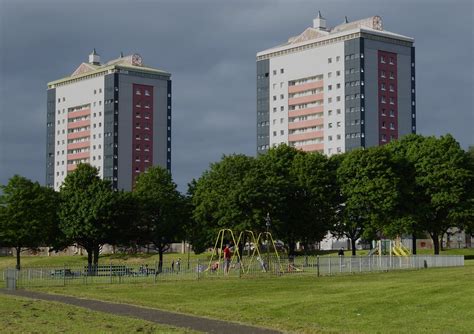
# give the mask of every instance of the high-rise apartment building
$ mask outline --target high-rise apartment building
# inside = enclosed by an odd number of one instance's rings
[[[383,30],[382,19],[376,16],[353,22],[345,22],[332,28],[326,27],[326,21],[319,12],[312,25],[298,36],[290,38],[285,44],[257,53],[257,153],[263,153],[272,146],[284,143],[306,151],[321,152],[329,155],[358,148],[382,145],[402,136],[416,131],[415,80],[415,58],[414,39]]]
[[[152,165],[159,165],[170,170],[171,166],[171,73],[144,66],[141,57],[137,54],[122,56],[101,65],[99,56],[94,50],[89,56],[89,61],[80,65],[70,76],[48,83],[47,98],[47,131],[46,184],[58,190],[68,173],[74,170],[79,163],[88,163],[98,168],[100,176],[111,181],[115,189],[130,190],[133,186],[136,176]]]

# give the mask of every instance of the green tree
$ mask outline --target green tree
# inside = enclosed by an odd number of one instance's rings
[[[399,152],[404,155],[408,162],[413,166],[414,172],[413,182],[414,186],[413,195],[405,197],[405,200],[417,204],[412,207],[410,216],[415,222],[414,230],[421,230],[429,233],[433,241],[435,254],[439,254],[440,246],[440,239],[449,228],[456,226],[463,228],[468,218],[472,213],[472,191],[473,173],[469,166],[468,156],[460,147],[454,138],[450,134],[439,138],[433,137],[424,137],[420,135],[410,135],[393,144]]]
[[[465,232],[466,246],[471,248],[471,237],[474,236],[474,177],[469,184],[468,191],[467,212],[467,216],[465,220],[464,228]],[[474,175],[474,146],[470,146],[466,153],[468,162],[467,166],[471,174]]]
[[[321,240],[333,221],[334,176],[332,178],[327,158],[319,154],[308,154],[286,145],[281,145],[269,150],[268,153],[255,158],[239,155],[224,156],[218,163],[213,164],[196,183],[193,192],[194,217],[200,233],[200,241],[212,246],[218,229],[229,228],[238,233],[248,230],[262,232],[266,230],[265,221],[268,212],[272,218],[271,231],[274,238],[278,238],[286,243],[289,253],[293,254],[296,242],[300,241],[307,246],[315,241]]]
[[[122,202],[119,193],[113,190],[109,181],[100,179],[97,169],[87,164],[80,164],[73,172],[67,175],[60,191],[61,202],[59,210],[60,228],[64,234],[69,243],[76,243],[86,249],[88,256],[88,266],[90,271],[98,265],[99,257],[100,247],[106,243],[115,243],[114,237],[118,234],[119,225],[118,222],[121,216],[121,208]]]
[[[190,186],[188,191],[192,197],[194,225],[194,239],[193,246],[197,250],[202,250],[214,244],[218,229],[227,228],[234,230],[238,233],[242,231],[254,228],[258,215],[255,209],[256,205],[252,200],[255,196],[254,177],[255,159],[244,155],[231,155],[222,157],[221,161],[211,164],[210,169],[204,172],[200,178]]]
[[[168,249],[171,242],[178,240],[182,240],[184,236],[184,223],[186,220],[187,209],[184,197],[178,192],[176,184],[173,181],[170,173],[165,169],[158,166],[149,168],[145,173],[140,174],[137,178],[134,190],[134,194],[140,207],[140,219],[138,224],[139,238],[141,244],[153,244],[158,251],[159,257],[158,271],[161,272],[163,261],[163,253]]]
[[[400,190],[400,180],[389,151],[383,147],[377,147],[364,150],[357,150],[346,153],[337,158],[340,162],[337,172],[337,181],[339,189],[339,197],[338,222],[335,227],[336,234],[344,235],[351,240],[352,255],[356,255],[356,240],[363,236],[365,231],[373,236],[375,230],[380,231],[389,223],[399,202]]]
[[[43,187],[37,182],[33,182],[21,176],[16,175],[11,178],[7,184],[0,187],[4,193],[0,196],[0,243],[6,246],[14,247],[16,251],[16,268],[20,270],[20,257],[23,250],[30,248],[36,248],[40,246],[48,246],[53,243],[53,239],[57,234],[58,230],[57,209],[56,211],[58,197],[56,192],[49,188]]]

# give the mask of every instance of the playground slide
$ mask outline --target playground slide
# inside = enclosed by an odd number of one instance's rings
[[[393,253],[397,256],[408,256],[409,254],[409,250],[399,246],[395,246],[393,249]]]
[[[373,249],[369,251],[368,256],[371,256],[376,255],[377,251],[377,247],[373,248]]]

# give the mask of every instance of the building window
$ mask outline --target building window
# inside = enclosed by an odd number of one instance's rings
[[[342,150],[341,147],[337,147],[337,152],[340,153],[341,153]]]
[[[275,106],[273,109],[274,114],[277,110],[277,108]]]
[[[328,110],[328,116],[331,116],[332,114],[332,110]]]
[[[341,71],[336,71],[336,76],[340,76],[341,75]]]
[[[284,73],[284,69],[282,67],[280,70],[281,75],[282,74]]]
[[[337,134],[336,138],[337,136],[337,140],[340,140],[341,139],[341,135],[339,134]]]
[[[330,98],[332,97],[328,98],[328,103],[332,103],[332,98]]]
[[[280,99],[284,99],[284,94],[280,94]]]
[[[382,116],[386,116],[386,109],[382,109],[381,114]]]
[[[273,135],[274,137],[278,134],[277,133],[276,131],[273,131]]]
[[[338,128],[341,127],[341,122],[337,122],[337,126]]]
[[[392,57],[389,58],[389,63],[393,65],[394,63],[394,58]]]
[[[393,97],[390,97],[389,100],[390,104],[394,104],[395,101]]]
[[[386,126],[385,121],[382,121],[382,128],[386,128]]]
[[[386,135],[384,134],[382,134],[382,141],[385,142],[386,140]]]
[[[383,69],[380,73],[380,76],[383,78],[387,77],[386,76],[385,70],[384,72]]]
[[[329,91],[332,90],[332,85],[328,85],[328,89]]]
[[[390,129],[394,130],[395,129],[394,124],[392,121],[390,124]]]
[[[340,115],[341,113],[341,109],[337,109],[337,114]]]
[[[390,73],[390,79],[394,79],[394,73],[392,70]]]
[[[332,128],[332,126],[333,128],[332,123],[328,123],[328,128]]]
[[[339,83],[337,83],[336,86],[337,89],[340,89],[341,88],[341,84]]]
[[[336,56],[336,62],[339,62],[340,60],[340,56]]]
[[[282,111],[284,111],[284,106],[281,106],[280,109]]]
[[[332,72],[328,72],[328,76],[327,74],[328,78],[330,78],[332,77]]]
[[[273,75],[276,75],[277,73],[277,71],[275,70],[273,70]]]
[[[145,90],[145,94],[146,96],[150,96],[150,94],[148,90]]]
[[[273,96],[273,101],[276,101],[277,100],[277,96]]]
[[[381,96],[381,103],[386,103],[386,100],[384,96]]]
[[[284,130],[280,130],[280,135],[284,135]]]
[[[385,63],[385,56],[381,56],[380,58],[380,62],[383,63]]]
[[[336,101],[338,101],[338,103],[341,99],[340,95],[339,97],[338,95],[336,98]]]
[[[332,58],[328,58],[328,63],[332,63]]]
[[[280,118],[280,124],[283,124],[284,122],[284,118]]]
[[[395,115],[395,111],[394,110],[390,110],[390,117],[394,117]]]

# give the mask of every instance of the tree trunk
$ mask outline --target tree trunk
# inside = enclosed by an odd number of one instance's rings
[[[101,246],[98,245],[94,246],[93,253],[93,257],[94,267],[97,267],[98,265],[99,259],[100,247]]]
[[[16,247],[16,269],[19,270],[20,270],[21,267],[20,266],[21,248],[22,247]]]
[[[163,247],[160,245],[158,248],[159,255],[158,272],[159,273],[163,272],[162,271],[163,263]],[[181,262],[180,265],[181,267]]]
[[[88,264],[87,266],[88,270],[88,275],[92,275],[93,270],[92,272],[93,255],[93,251],[91,246],[86,246],[88,247],[85,247],[87,254],[88,260]]]
[[[439,255],[440,251],[440,244],[439,235],[436,233],[432,234],[431,235],[433,241],[434,249],[434,253],[435,255]]]
[[[417,240],[416,236],[413,232],[412,239],[412,254],[415,255],[417,254],[416,242]]]
[[[356,240],[358,239],[351,238],[350,241],[351,239],[351,244],[352,256],[355,256],[356,254]]]
[[[470,234],[466,232],[465,233],[465,248],[471,248],[471,234]]]
[[[290,256],[294,256],[295,252],[296,242],[292,240],[290,242],[289,240],[288,247],[288,253]],[[270,245],[268,243],[267,247],[269,248]],[[269,251],[269,250],[270,249],[266,250]]]

